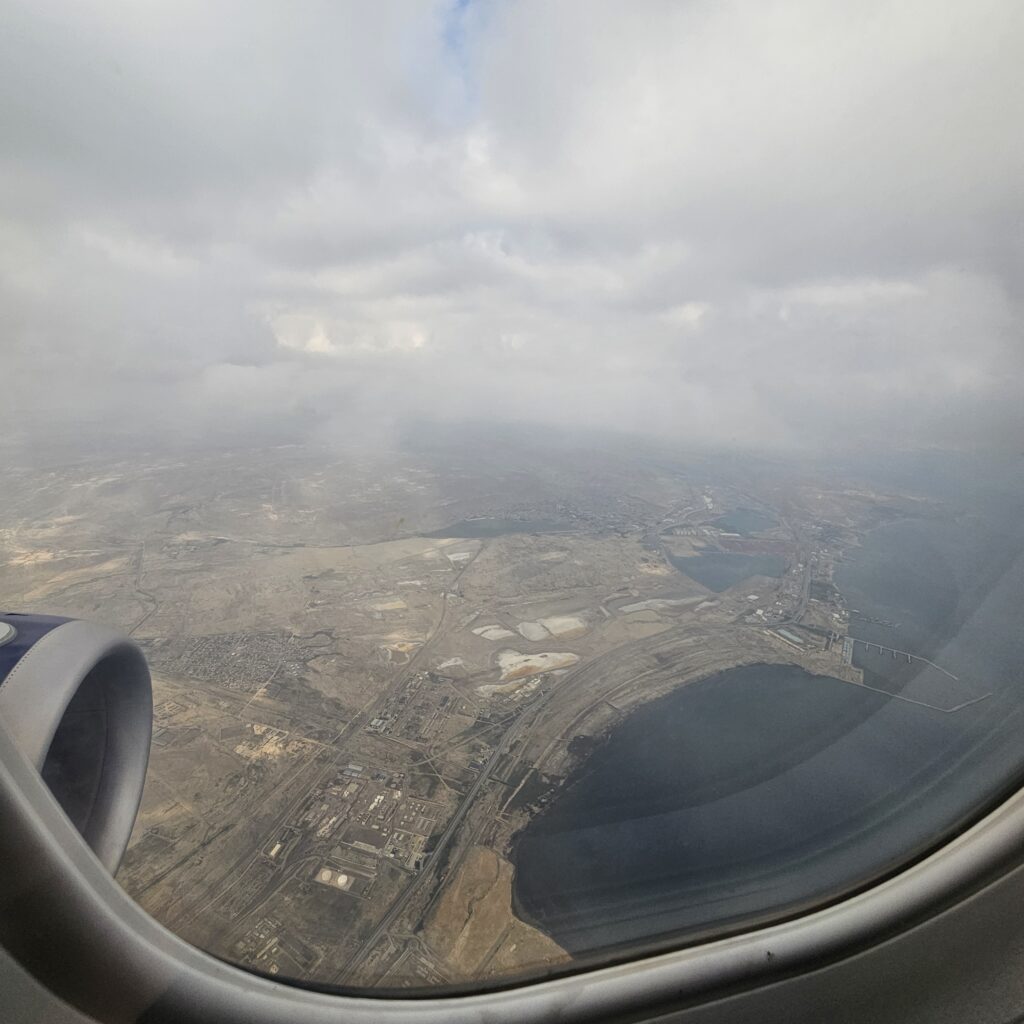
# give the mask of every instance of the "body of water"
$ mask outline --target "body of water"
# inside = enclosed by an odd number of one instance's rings
[[[771,528],[777,525],[777,520],[767,513],[747,508],[737,508],[713,520],[711,525],[725,532],[736,533],[746,537]]]
[[[781,577],[786,567],[786,560],[779,555],[763,554],[756,555],[728,552],[711,551],[704,554],[682,557],[668,555],[669,560],[675,568],[710,590],[719,593],[754,576]]]
[[[1024,752],[1019,738],[1024,727],[1024,644],[1018,624],[1024,597],[1021,521],[1010,513],[986,517],[898,521],[875,529],[848,558],[836,581],[853,608],[900,627],[853,620],[855,635],[929,658],[957,679],[918,660],[880,656],[857,643],[855,656],[873,690],[810,674],[794,666],[746,665],[688,685],[634,711],[594,752],[562,792],[516,839],[514,895],[518,912],[579,956],[621,948],[637,949],[712,933],[740,921],[766,919],[837,896],[893,869],[979,813],[1020,775]]]

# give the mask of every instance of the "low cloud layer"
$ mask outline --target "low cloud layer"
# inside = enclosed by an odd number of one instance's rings
[[[42,0],[10,9],[0,50],[0,371],[6,379],[0,421],[8,435],[317,438],[363,430],[368,439],[404,416],[464,417],[643,431],[687,442],[813,447],[861,443],[1021,446],[1024,300],[1024,7],[1010,0],[951,5],[929,2],[569,3],[64,4]]]

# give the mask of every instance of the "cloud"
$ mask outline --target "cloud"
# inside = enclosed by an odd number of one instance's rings
[[[52,1],[15,8],[0,47],[0,306],[0,365],[11,386],[0,423],[11,434],[130,431],[155,438],[321,436],[356,423],[371,431],[407,416],[473,417],[645,431],[687,442],[817,447],[844,444],[1020,444],[1022,216],[1024,10],[1010,0],[941,9],[930,3],[650,3],[439,3],[333,4],[74,4]]]

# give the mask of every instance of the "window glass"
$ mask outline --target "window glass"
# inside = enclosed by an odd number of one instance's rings
[[[62,3],[10,4],[0,43],[0,380],[0,593],[10,610],[89,618],[121,628],[143,646],[154,675],[154,735],[143,804],[118,880],[148,913],[193,944],[255,971],[296,982],[395,991],[489,985],[640,955],[794,915],[861,889],[920,857],[978,817],[1020,782],[1024,712],[1021,242],[1023,10],[1015,3],[504,4],[487,2],[273,5]]]

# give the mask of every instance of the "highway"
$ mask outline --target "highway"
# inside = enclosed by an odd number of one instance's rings
[[[653,644],[650,637],[628,641],[606,652],[599,658],[580,665],[550,690],[538,694],[505,733],[482,770],[467,792],[420,872],[400,894],[370,935],[332,980],[332,984],[341,984],[350,979],[380,941],[398,921],[412,899],[433,878],[433,869],[440,856],[455,837],[462,823],[499,762],[529,722],[536,725],[539,715],[556,695],[564,702],[571,699],[573,691],[596,675],[599,679],[614,675],[631,652],[643,651],[650,658],[658,650],[671,650],[677,653],[677,645],[693,639],[686,633],[673,630],[661,635]],[[683,670],[677,657],[665,664],[652,663],[627,674],[613,690],[632,688],[651,675],[675,675]],[[718,669],[732,663],[734,658],[713,655],[714,644],[687,645],[690,656],[700,651],[700,663]],[[538,760],[538,765],[564,737],[561,730]],[[603,693],[594,703],[600,703],[608,694]],[[591,704],[581,710],[589,714]]]
[[[364,943],[334,979],[334,983],[339,983],[358,968],[379,941],[394,925],[412,898],[432,875],[432,869],[440,856],[454,836],[478,795],[489,779],[498,762],[521,731],[532,707],[525,708],[517,720],[505,733],[486,764],[460,804],[419,873],[398,897]]]

